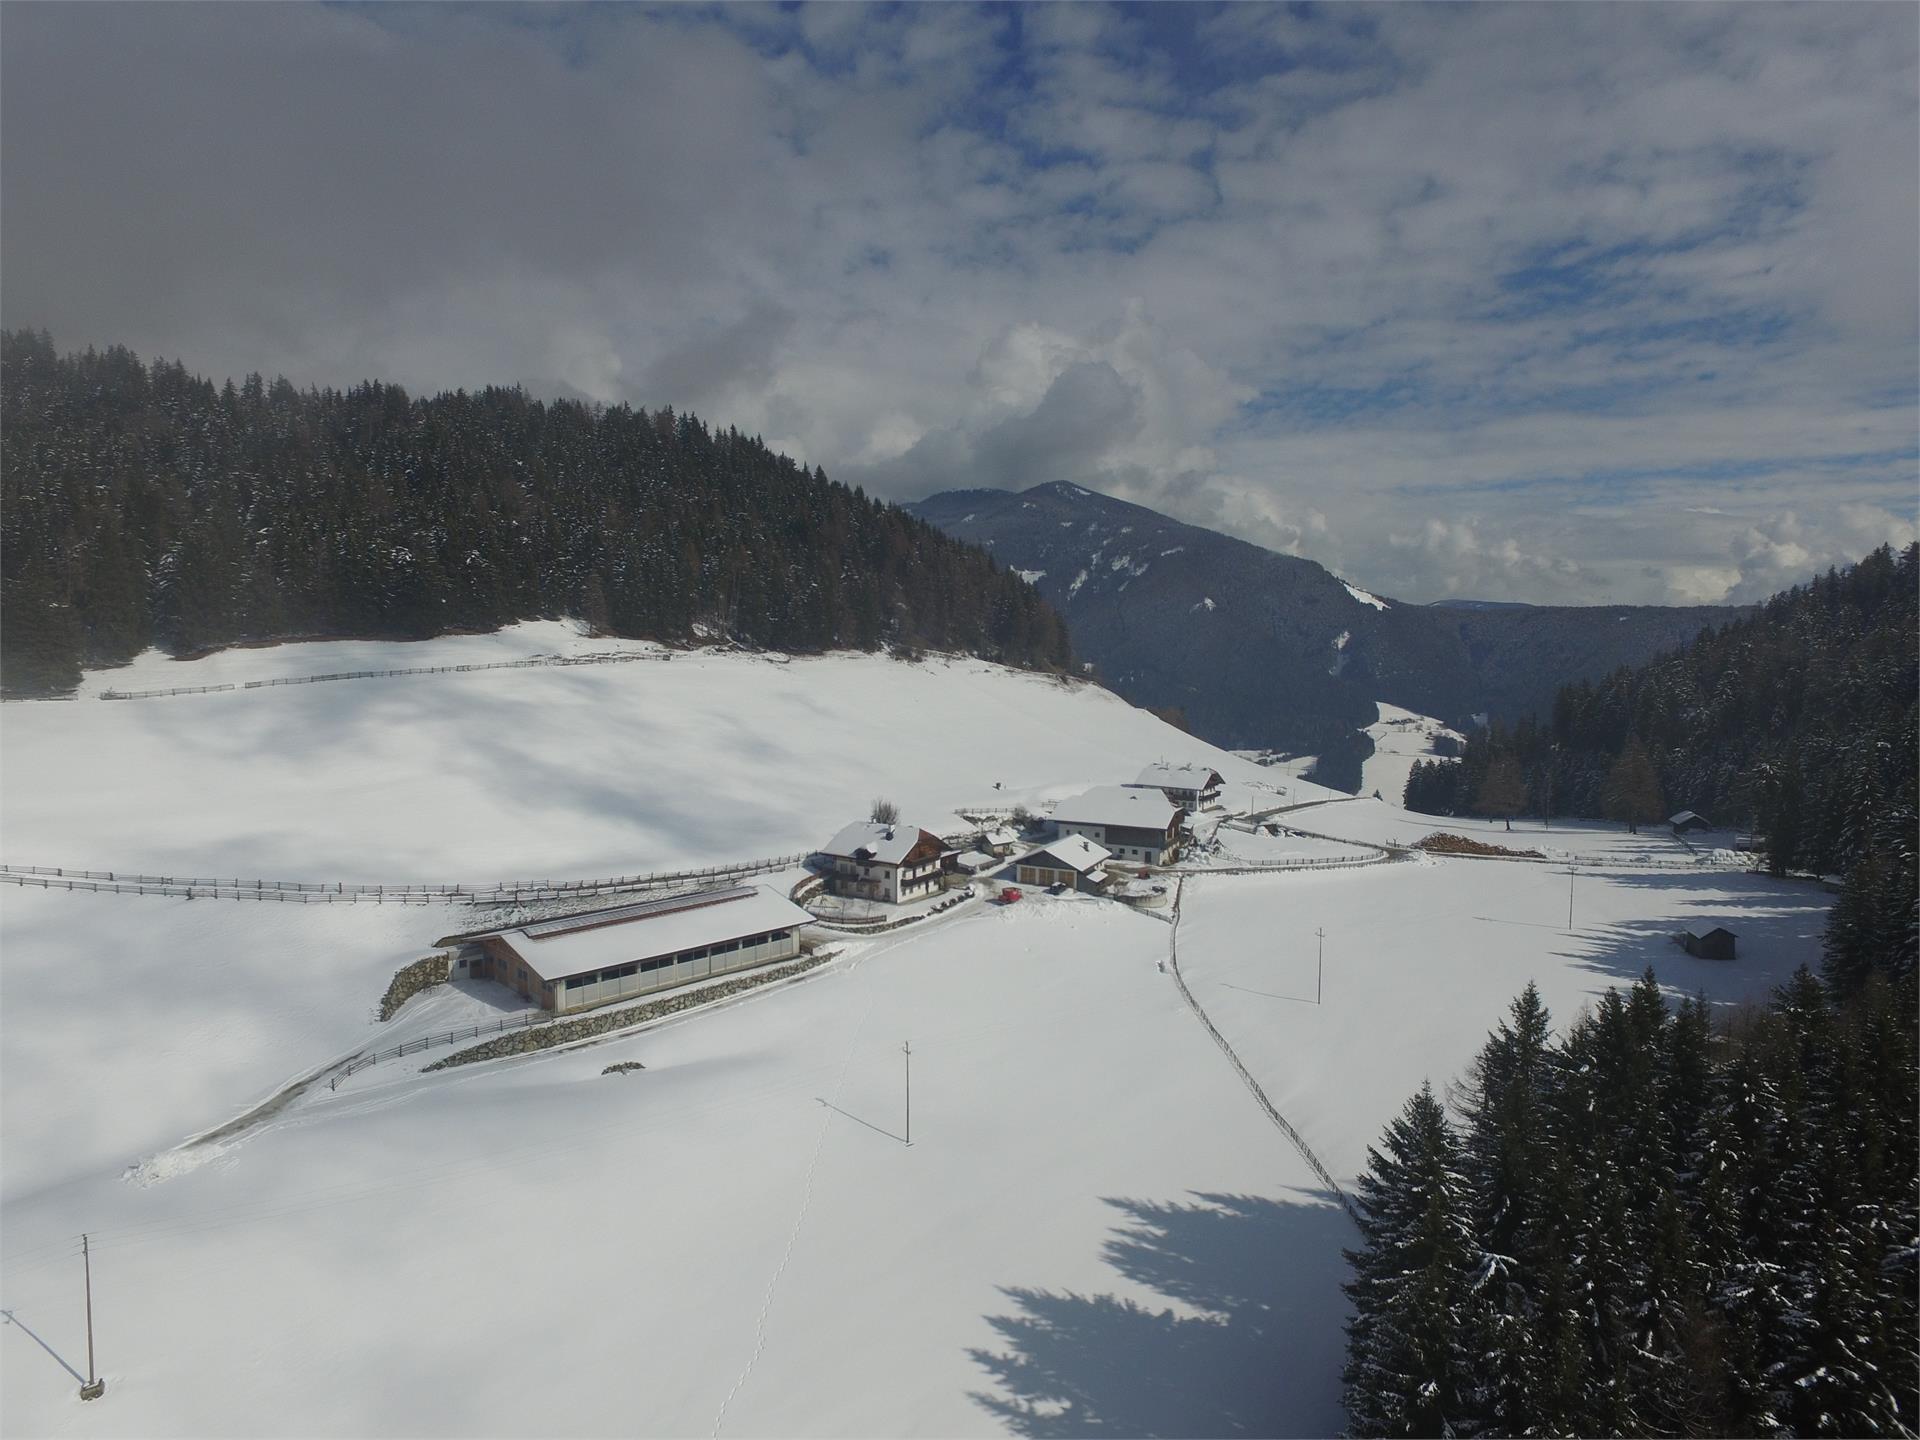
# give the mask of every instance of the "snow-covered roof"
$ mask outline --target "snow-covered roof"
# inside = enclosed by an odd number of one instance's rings
[[[1074,823],[1125,827],[1166,832],[1180,811],[1158,788],[1113,785],[1096,787],[1080,795],[1057,802],[1051,817],[1057,823]]]
[[[1111,852],[1081,836],[1076,835],[1049,844],[1022,857],[1017,864],[1032,864],[1037,856],[1050,857],[1079,873],[1087,874],[1112,857]]]
[[[499,935],[524,962],[544,980],[555,980],[637,960],[666,955],[771,931],[797,928],[813,919],[807,912],[765,886],[739,886],[724,890],[701,892],[502,931]]]
[[[1133,784],[1143,786],[1199,791],[1221,782],[1218,772],[1207,766],[1190,762],[1177,765],[1165,762],[1148,765]]]
[[[1014,827],[1007,825],[997,825],[985,831],[984,836],[987,843],[993,845],[1010,845],[1018,842],[1019,834]]]
[[[902,822],[889,823],[869,821],[849,825],[836,834],[818,853],[853,859],[863,851],[875,862],[899,865],[924,835],[938,848],[944,848],[939,839],[913,825]]]
[[[975,850],[969,850],[958,855],[955,862],[958,868],[971,872],[990,867],[1000,862],[996,858]]]
[[[1670,817],[1668,824],[1675,826],[1686,824],[1697,820],[1703,824],[1711,824],[1705,817],[1691,810],[1683,810]]]

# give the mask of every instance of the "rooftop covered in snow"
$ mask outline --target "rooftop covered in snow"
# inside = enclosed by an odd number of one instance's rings
[[[1160,789],[1111,785],[1098,787],[1057,803],[1051,817],[1057,824],[1083,824],[1166,832],[1181,811]]]
[[[1088,874],[1111,858],[1111,852],[1081,836],[1075,835],[1051,843],[1020,858],[1019,865],[1044,865],[1050,860],[1059,864],[1051,868],[1068,868],[1080,874]]]
[[[1218,787],[1223,781],[1219,773],[1208,766],[1191,762],[1179,764],[1160,762],[1148,766],[1140,772],[1134,785],[1183,790],[1200,791]]]
[[[876,863],[895,865],[904,863],[909,853],[924,840],[933,846],[935,854],[946,848],[939,838],[909,823],[868,821],[845,826],[818,852],[827,856],[866,860]]]
[[[498,938],[544,980],[555,980],[637,960],[678,953],[772,931],[793,929],[811,922],[810,914],[765,886],[741,886],[705,891],[528,925],[498,933]]]

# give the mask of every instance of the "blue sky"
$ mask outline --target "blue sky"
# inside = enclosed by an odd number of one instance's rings
[[[1747,600],[1914,531],[1920,443],[1919,9],[1898,5],[1578,5],[180,7],[7,7],[0,79],[5,323],[47,326],[64,346],[121,341],[219,375],[257,370],[324,385],[380,375],[419,391],[517,380],[543,393],[700,410],[885,495],[1068,479],[1319,560],[1385,594],[1577,603]]]

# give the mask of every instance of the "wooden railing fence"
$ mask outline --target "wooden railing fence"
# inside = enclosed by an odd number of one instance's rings
[[[508,904],[662,888],[716,879],[775,872],[802,864],[808,855],[800,853],[695,869],[575,881],[527,880],[474,884],[377,885],[236,878],[175,877],[53,867],[0,864],[0,882],[41,888],[299,903]]]

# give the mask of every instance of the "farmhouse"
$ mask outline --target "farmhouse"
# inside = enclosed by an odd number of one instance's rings
[[[1710,820],[1690,810],[1683,810],[1670,817],[1669,823],[1674,834],[1680,835],[1692,832],[1710,830],[1714,828]]]
[[[1702,958],[1728,960],[1736,958],[1735,933],[1723,927],[1715,927],[1702,931],[1690,928],[1680,936],[1683,947],[1689,954]]]
[[[1065,885],[1098,893],[1107,878],[1103,866],[1112,857],[1106,849],[1079,836],[1073,836],[1022,856],[1014,865],[1015,876],[1021,885],[1041,886]]]
[[[504,983],[548,1011],[567,1013],[794,956],[800,952],[799,928],[811,919],[806,912],[766,887],[744,885],[648,901],[541,922],[476,938],[483,957],[470,962],[467,974]]]
[[[1169,801],[1190,813],[1208,808],[1218,803],[1223,783],[1222,776],[1207,766],[1191,763],[1177,765],[1161,762],[1147,767],[1128,788],[1151,788],[1161,790]]]
[[[1175,859],[1180,849],[1182,810],[1157,789],[1134,786],[1103,786],[1057,804],[1051,817],[1058,835],[1080,835],[1105,848],[1118,860],[1160,865]]]
[[[826,868],[828,889],[834,894],[899,903],[929,894],[941,887],[942,855],[947,849],[939,837],[906,823],[873,821],[849,825],[836,834],[817,855]]]

